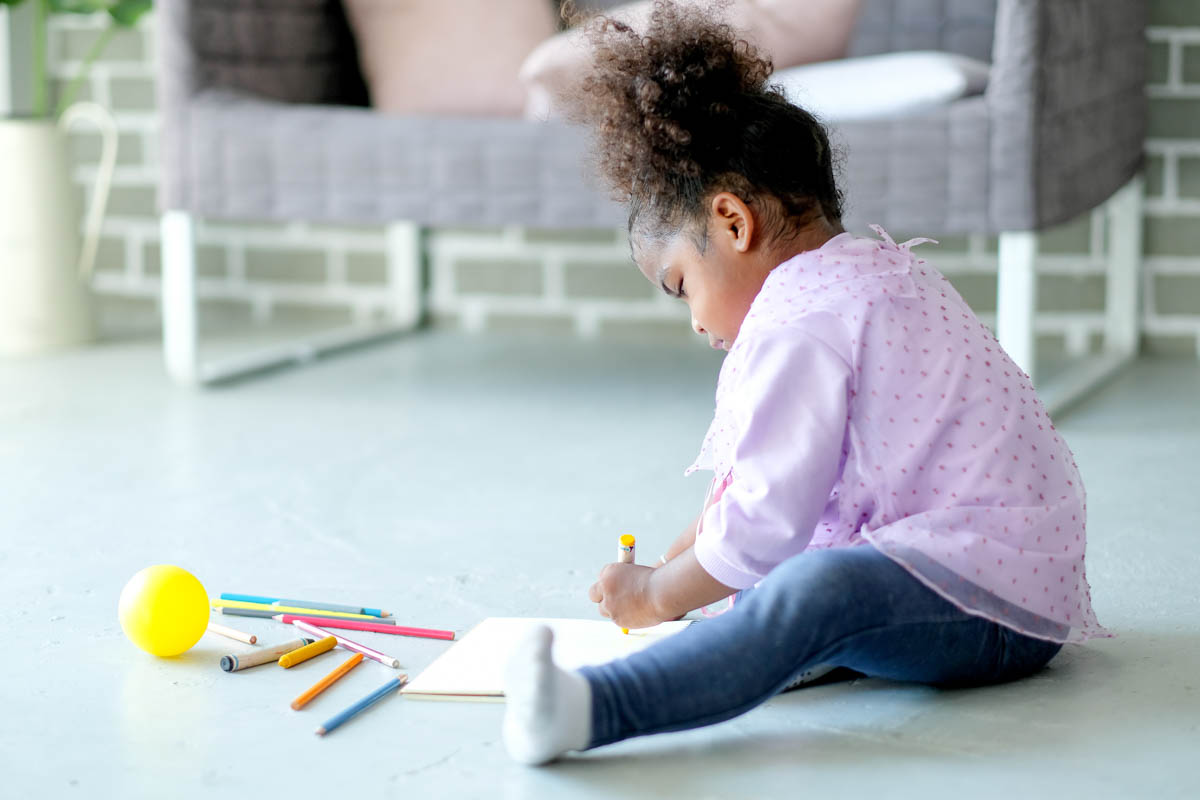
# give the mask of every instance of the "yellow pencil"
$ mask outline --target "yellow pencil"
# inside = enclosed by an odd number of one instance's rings
[[[635,537],[630,534],[624,534],[619,537],[618,558],[618,563],[627,563],[631,564],[635,562]],[[629,634],[629,628],[621,628],[623,634]]]
[[[210,599],[210,607],[215,608],[232,608],[270,611],[272,615],[280,613],[288,613],[302,615],[312,615],[328,617],[340,617],[378,623],[380,618],[375,616],[295,607],[230,600],[216,599]]]
[[[305,705],[360,663],[364,657],[362,653],[355,653],[351,658],[344,662],[297,698],[291,702],[291,707],[295,710],[299,710]]]
[[[337,638],[331,635],[298,649],[281,656],[278,661],[279,666],[286,669],[330,650],[337,645]]]

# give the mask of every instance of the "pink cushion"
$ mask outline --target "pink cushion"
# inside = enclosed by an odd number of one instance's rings
[[[771,57],[777,69],[841,57],[845,55],[862,0],[732,0],[725,17],[751,41]],[[583,30],[575,29],[554,36],[532,51],[520,69],[520,77],[528,92],[525,116],[544,120],[557,115],[555,96],[569,92],[586,73],[591,60],[587,39]],[[627,22],[637,29],[644,29],[652,7],[650,0],[642,0],[613,8],[606,14]],[[682,4],[708,5],[707,0],[676,0]]]
[[[343,0],[356,39],[361,69],[367,83],[374,108],[391,113],[443,113],[520,115],[525,94],[517,75],[520,64],[536,45],[556,33],[556,17],[548,0]]]

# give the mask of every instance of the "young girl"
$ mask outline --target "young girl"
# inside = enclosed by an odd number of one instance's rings
[[[879,240],[846,233],[827,134],[816,120],[766,85],[771,63],[705,12],[657,2],[647,29],[637,32],[609,19],[593,29],[598,64],[578,102],[581,115],[595,127],[601,169],[630,205],[629,231],[634,261],[648,280],[689,305],[694,330],[728,352],[718,381],[715,416],[693,469],[712,469],[715,477],[703,512],[655,567],[610,563],[589,591],[601,614],[628,629],[654,625],[737,593],[730,610],[625,659],[577,671],[562,671],[550,660],[550,631],[540,629],[508,666],[503,737],[511,757],[531,765],[635,736],[713,724],[753,709],[817,665],[837,665],[882,678],[946,686],[985,685],[1024,677],[1043,667],[1065,643],[1108,635],[1093,615],[1084,568],[1085,496],[1075,463],[1025,376],[939,272],[909,251],[924,238],[897,245],[876,225]]]

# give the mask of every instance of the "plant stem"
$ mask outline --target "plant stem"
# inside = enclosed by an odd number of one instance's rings
[[[80,66],[78,71],[71,81],[56,107],[54,117],[58,118],[74,101],[80,87],[86,77],[93,63],[106,47],[116,30],[115,24],[109,24],[92,45]]]
[[[32,44],[33,52],[33,112],[36,117],[44,117],[48,111],[47,90],[47,28],[48,0],[34,0],[33,7],[34,16],[33,21],[33,40]]]

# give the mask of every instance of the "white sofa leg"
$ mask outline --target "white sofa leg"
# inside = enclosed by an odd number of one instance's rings
[[[168,375],[177,382],[190,385],[196,383],[198,374],[196,286],[194,221],[189,213],[172,209],[164,213],[161,220],[162,303],[162,323],[164,354]]]
[[[422,265],[423,261],[421,226],[414,222],[394,222],[386,227],[386,243],[388,270],[388,287],[392,300],[393,321],[403,328],[415,328],[421,320],[423,309]]]
[[[1034,318],[1037,302],[1036,262],[1037,250],[1037,234],[1032,231],[1003,232],[999,236],[999,252],[997,295],[997,337],[1001,345],[1019,368],[1034,379],[1035,356]]]
[[[1139,348],[1140,271],[1142,254],[1143,214],[1143,178],[1138,174],[1113,196],[1107,204],[1108,253],[1106,296],[1105,350],[1110,353],[1131,356],[1136,355]]]

